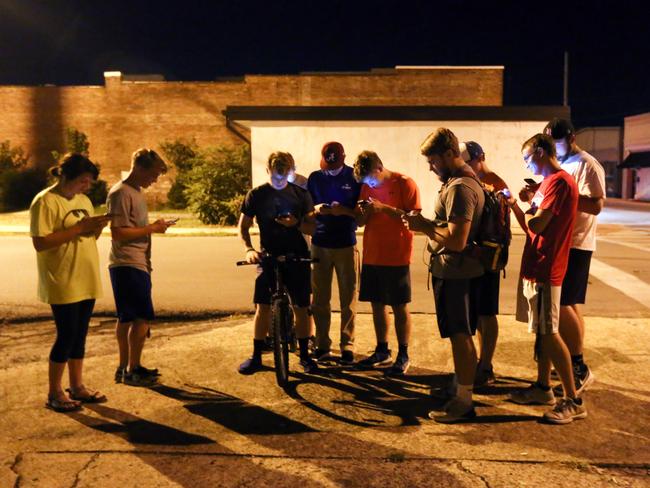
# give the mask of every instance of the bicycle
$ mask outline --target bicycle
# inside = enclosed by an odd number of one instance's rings
[[[290,298],[283,279],[283,264],[290,263],[309,263],[318,262],[315,259],[300,257],[291,254],[275,256],[264,254],[260,263],[250,263],[246,261],[238,261],[235,265],[240,266],[258,264],[267,269],[271,266],[275,277],[272,284],[271,315],[271,336],[273,344],[274,361],[276,378],[278,385],[283,388],[287,385],[289,374],[289,353],[291,349],[295,349],[294,318]]]

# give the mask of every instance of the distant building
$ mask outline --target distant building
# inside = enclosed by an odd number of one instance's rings
[[[650,201],[650,112],[624,118],[624,160],[619,167],[623,169],[623,179],[622,190],[623,197],[638,200]]]
[[[578,130],[576,134],[576,139],[578,146],[590,153],[602,164],[605,170],[606,178],[606,193],[608,197],[613,197],[620,198],[622,195],[622,171],[619,167],[622,158],[623,132],[621,127],[589,127]]]

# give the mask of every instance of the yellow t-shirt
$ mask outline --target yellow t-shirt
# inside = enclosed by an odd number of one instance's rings
[[[67,304],[101,297],[102,289],[99,273],[99,260],[95,235],[76,236],[78,237],[53,249],[37,252],[38,282],[38,298],[47,304]],[[70,200],[53,192],[51,187],[37,194],[30,205],[30,236],[44,237],[54,232],[66,229],[74,225],[85,216],[91,216],[95,213],[88,197],[82,194],[77,194]]]

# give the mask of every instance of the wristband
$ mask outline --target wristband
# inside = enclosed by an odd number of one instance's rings
[[[252,247],[248,247],[246,250],[246,252],[254,251],[256,250]]]

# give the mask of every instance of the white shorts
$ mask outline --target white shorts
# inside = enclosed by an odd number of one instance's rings
[[[559,329],[560,300],[561,296],[561,286],[552,286],[547,283],[537,283],[523,278],[520,282],[518,289],[517,310],[516,319],[519,321],[527,321],[529,332],[544,335],[548,335],[558,333]]]

